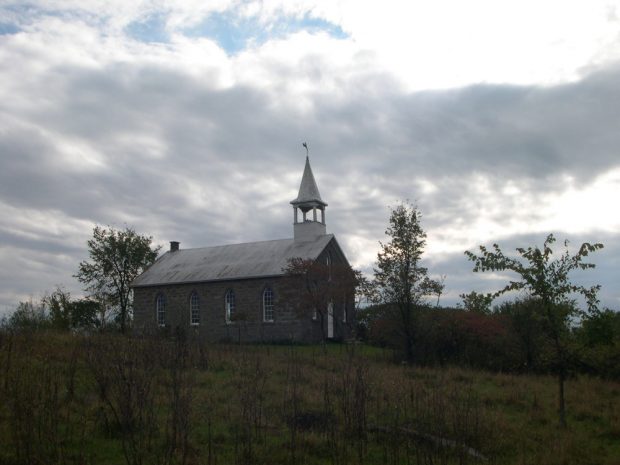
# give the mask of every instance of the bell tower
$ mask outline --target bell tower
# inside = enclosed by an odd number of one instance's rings
[[[325,209],[328,204],[322,200],[311,168],[308,155],[307,154],[305,166],[297,198],[291,202],[294,212],[294,241],[300,241],[311,240],[319,236],[326,234]]]

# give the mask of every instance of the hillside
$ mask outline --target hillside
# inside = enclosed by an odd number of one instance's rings
[[[298,346],[249,346],[203,345],[187,339],[130,339],[114,336],[81,336],[42,332],[18,334],[0,333],[0,429],[0,463],[99,464],[183,463],[194,464],[265,463],[341,464],[354,463],[375,464],[486,463],[511,464],[616,464],[620,453],[620,384],[585,377],[573,378],[567,384],[568,430],[557,428],[556,383],[553,377],[497,374],[458,368],[417,368],[394,363],[392,351],[357,345]]]

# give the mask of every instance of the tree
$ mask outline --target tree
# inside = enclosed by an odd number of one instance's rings
[[[354,271],[347,265],[331,263],[324,263],[318,260],[292,258],[284,269],[288,282],[285,288],[285,293],[292,293],[289,300],[297,303],[297,310],[299,314],[318,320],[320,324],[322,340],[326,340],[326,322],[330,306],[336,302],[347,301],[353,298],[360,274]]]
[[[524,360],[525,368],[529,373],[535,366],[542,350],[543,336],[541,316],[541,304],[540,299],[529,297],[522,299],[516,299],[511,302],[504,302],[495,308],[495,312],[508,317],[513,332],[516,337],[522,352]]]
[[[494,293],[495,297],[510,291],[524,290],[532,297],[540,300],[540,317],[543,323],[543,328],[554,349],[555,365],[558,375],[558,407],[560,426],[566,427],[564,388],[570,362],[569,344],[570,322],[585,313],[578,311],[573,295],[581,295],[585,298],[589,312],[596,312],[598,303],[597,296],[600,284],[588,288],[572,282],[569,275],[575,270],[583,270],[594,268],[595,264],[582,262],[590,253],[602,248],[602,244],[583,243],[575,255],[571,255],[568,249],[568,240],[564,244],[566,251],[558,258],[553,260],[551,247],[555,240],[553,234],[549,234],[544,242],[542,249],[538,247],[516,248],[520,258],[507,257],[495,243],[491,251],[480,245],[480,256],[466,250],[465,255],[475,263],[473,272],[496,271],[510,271],[517,274],[519,280],[511,281],[502,289]]]
[[[15,310],[9,318],[7,324],[9,328],[16,329],[28,329],[32,330],[50,327],[50,319],[45,307],[43,304],[35,304],[32,299],[25,302],[20,302]]]
[[[428,297],[441,294],[444,285],[440,282],[429,278],[427,268],[421,266],[421,259],[426,243],[426,235],[421,225],[421,215],[417,207],[404,203],[392,209],[389,220],[389,225],[385,232],[390,238],[389,243],[381,243],[374,272],[374,279],[379,302],[389,304],[396,310],[395,318],[402,334],[406,357],[409,362],[414,361],[416,328],[420,312]]]
[[[488,294],[477,293],[476,291],[473,291],[468,294],[459,294],[463,301],[462,305],[465,310],[468,311],[485,314],[491,314],[491,305],[493,300],[493,296]]]
[[[80,263],[78,272],[75,276],[80,282],[86,285],[85,289],[91,296],[101,299],[115,307],[121,331],[125,332],[129,321],[132,304],[131,282],[156,260],[160,247],[151,248],[152,237],[143,236],[138,234],[132,229],[127,227],[123,230],[107,229],[97,226],[93,230],[93,237],[87,242],[89,251],[90,261],[84,261]]]
[[[89,299],[79,299],[71,302],[71,328],[102,328],[102,321],[98,318],[100,305],[97,301]]]
[[[576,329],[576,336],[584,355],[579,360],[583,364],[581,368],[591,373],[607,378],[620,379],[620,312],[606,309],[590,316],[582,321],[581,327]]]
[[[355,297],[355,306],[356,312],[361,310],[364,306],[377,300],[376,288],[373,281],[369,280],[360,270],[353,270],[356,288]]]
[[[71,326],[71,304],[70,295],[71,294],[58,285],[57,289],[50,294],[43,297],[42,302],[48,309],[52,327],[58,329],[69,329]]]
[[[51,325],[55,328],[64,330],[82,328],[92,328],[100,325],[97,316],[99,305],[97,301],[86,299],[72,300],[69,292],[59,286],[56,290],[42,299],[42,304],[48,308]]]

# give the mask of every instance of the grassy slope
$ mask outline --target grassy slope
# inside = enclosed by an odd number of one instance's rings
[[[192,344],[181,378],[189,409],[188,445],[184,450],[176,448],[170,456],[171,462],[209,463],[479,463],[460,448],[437,446],[442,439],[472,448],[487,457],[490,463],[513,464],[617,464],[620,456],[620,384],[582,377],[567,382],[568,431],[557,429],[555,379],[551,377],[495,374],[458,368],[419,368],[393,364],[391,352],[363,346],[197,346]],[[26,337],[0,336],[0,444],[0,463],[25,463],[26,458],[44,458],[49,463],[85,463],[102,464],[125,463],[121,439],[122,433],[93,376],[93,350],[105,361],[115,359],[123,367],[131,366],[152,383],[153,416],[144,424],[156,426],[148,437],[153,440],[136,453],[146,463],[164,459],[170,429],[173,376],[172,363],[160,362],[170,355],[171,343],[148,345],[147,355],[162,350],[142,367],[138,361],[142,343],[118,338],[99,339],[94,346],[82,338],[67,335],[37,334]],[[114,381],[114,363],[104,369]],[[33,450],[26,450],[28,442],[38,444]]]

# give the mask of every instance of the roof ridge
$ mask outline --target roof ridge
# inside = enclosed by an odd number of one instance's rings
[[[196,250],[208,249],[233,246],[241,245],[254,244],[283,241],[292,240],[294,238],[283,238],[281,239],[276,239],[257,241],[241,242],[237,243],[223,244],[214,245],[210,246],[196,247],[191,248],[179,249],[179,251]]]
[[[200,250],[218,248],[243,245],[256,244],[275,242],[290,241],[294,242],[294,238],[282,238],[280,239],[276,239],[256,241],[242,242],[238,243],[224,244],[215,245],[211,246],[197,247],[180,249],[174,253],[192,250]],[[326,236],[334,236],[334,234],[331,233],[323,235]],[[321,236],[317,236],[317,237],[323,237]]]

